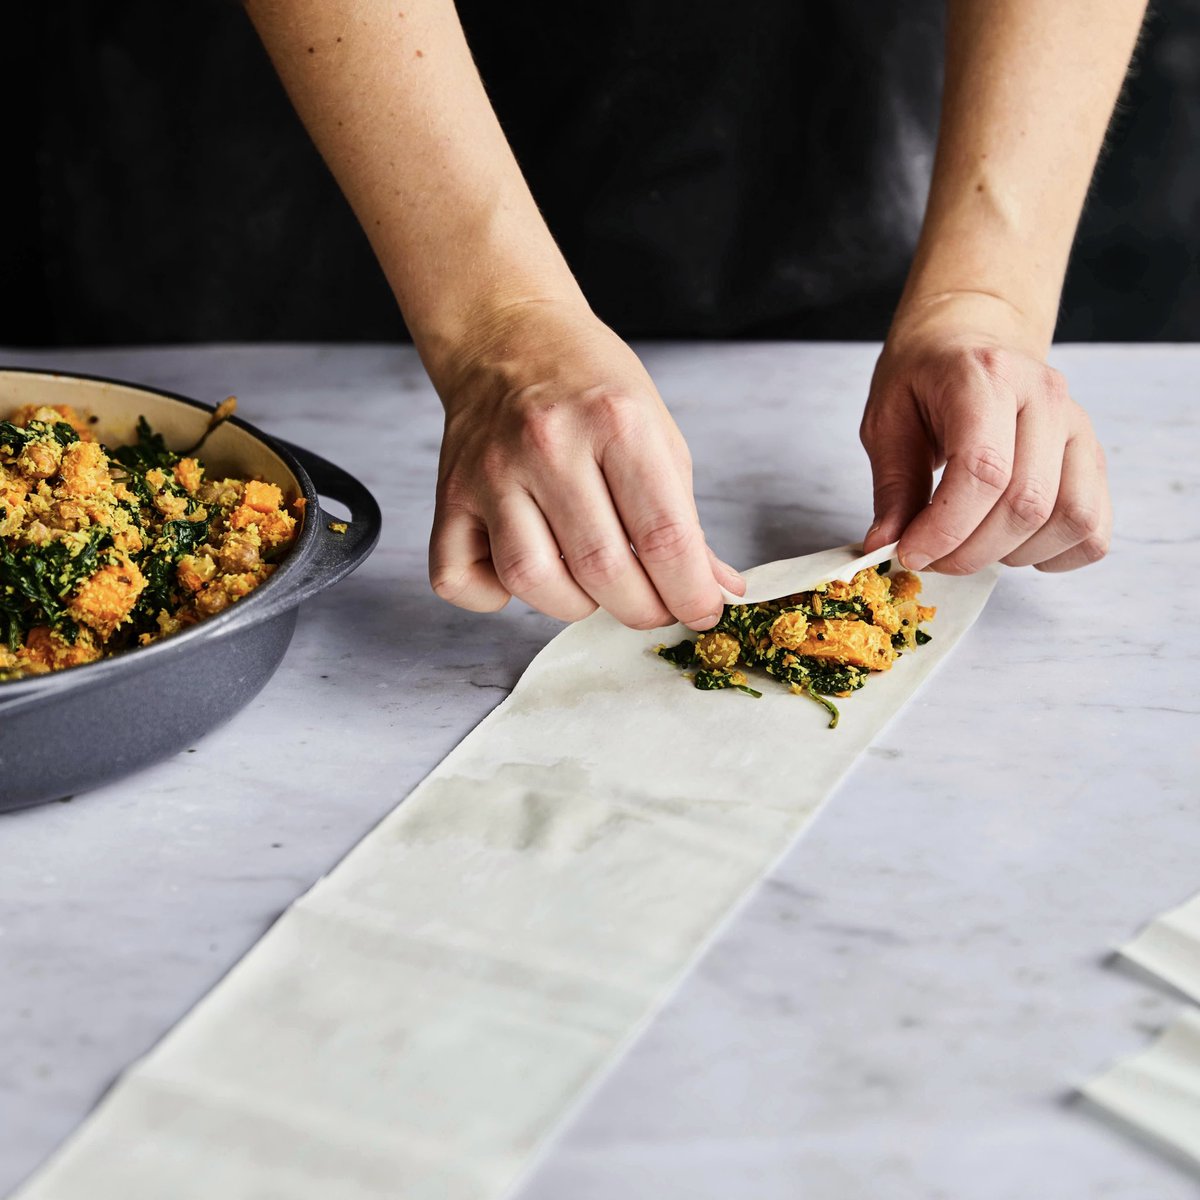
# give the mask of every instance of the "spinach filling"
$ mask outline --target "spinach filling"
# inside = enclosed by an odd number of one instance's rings
[[[658,655],[674,665],[682,669],[692,666],[696,660],[696,643],[690,639],[685,639],[673,647],[660,646],[657,650]]]
[[[164,523],[160,535],[135,560],[147,583],[132,611],[131,618],[136,628],[149,627],[161,609],[174,610],[181,598],[176,582],[176,568],[183,555],[196,553],[207,539],[209,520],[205,518],[194,521],[171,520]]]
[[[64,448],[79,441],[78,433],[66,422],[49,423],[38,421],[32,421],[25,427],[19,427],[8,421],[0,421],[0,451],[14,457],[26,446],[32,442],[45,440],[48,435]]]
[[[176,583],[176,568],[181,558],[197,552],[208,539],[210,519],[202,507],[173,477],[173,468],[183,457],[168,448],[162,435],[154,431],[144,417],[138,417],[136,442],[107,451],[109,457],[125,470],[125,486],[138,497],[141,507],[149,510],[154,508],[155,490],[145,476],[154,469],[163,472],[167,479],[157,490],[182,499],[186,503],[185,519],[169,519],[164,522],[157,537],[150,541],[134,559],[146,580],[146,585],[131,613],[134,630],[149,628],[161,609],[173,610],[181,599]]]
[[[0,632],[9,649],[15,652],[32,626],[45,624],[58,631],[72,645],[78,636],[78,625],[69,615],[67,598],[78,584],[95,573],[100,565],[100,554],[112,544],[111,534],[103,527],[92,529],[83,545],[73,548],[63,541],[52,541],[43,546],[27,545],[11,548],[0,542]],[[0,507],[0,522],[8,512]]]
[[[735,679],[733,671],[722,669],[704,669],[697,671],[694,680],[695,687],[700,690],[718,690],[732,688],[756,698],[761,698],[762,693]]]
[[[875,615],[865,595],[854,594],[844,598],[832,598],[820,589],[761,604],[733,604],[724,607],[720,620],[709,635],[726,635],[717,655],[700,640],[686,639],[673,646],[659,646],[657,654],[681,670],[696,668],[691,680],[698,690],[737,689],[759,698],[762,694],[748,685],[736,665],[757,668],[823,707],[830,715],[829,728],[837,728],[839,711],[829,696],[845,696],[863,687],[871,670],[849,661],[798,653],[785,647],[799,644],[778,633],[783,646],[772,640],[771,629],[782,614],[799,613],[808,621],[854,622],[876,627]],[[887,639],[896,656],[909,645],[904,631],[897,632]],[[931,636],[918,628],[914,635],[917,646],[926,644]],[[823,642],[833,626],[819,626],[814,640]],[[891,564],[884,561],[874,571],[886,577]],[[736,663],[730,667],[733,658],[729,638],[736,641]],[[867,591],[877,605],[880,599],[874,591]],[[804,623],[797,623],[803,641]]]
[[[152,469],[159,469],[169,474],[182,457],[168,449],[162,435],[154,431],[143,416],[139,416],[137,424],[137,442],[106,451],[109,458],[119,463],[128,471],[143,476]]]
[[[156,468],[168,477],[157,490],[185,500],[185,518],[166,520],[139,553],[130,556],[145,577],[146,585],[133,609],[121,639],[130,640],[154,626],[159,611],[174,609],[180,601],[175,569],[183,555],[196,553],[209,537],[210,516],[197,501],[173,479],[172,468],[181,458],[167,447],[163,438],[140,416],[136,443],[105,452],[125,470],[124,483],[137,499],[123,504],[143,530],[154,514],[156,490],[145,476]],[[15,653],[33,626],[46,625],[74,645],[80,627],[69,615],[69,597],[76,587],[103,566],[113,543],[112,532],[102,526],[93,526],[81,544],[57,539],[42,545],[9,546],[0,540],[0,639]],[[63,448],[81,440],[68,422],[46,423],[32,420],[25,428],[0,421],[0,452],[15,458],[27,444],[53,437]],[[8,512],[0,505],[0,522]]]

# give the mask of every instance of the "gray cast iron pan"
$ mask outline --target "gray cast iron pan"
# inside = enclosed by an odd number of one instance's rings
[[[174,636],[111,658],[45,676],[0,682],[0,812],[65,797],[118,778],[175,753],[235,714],[263,687],[282,659],[293,634],[298,604],[354,571],[373,549],[382,526],[379,507],[367,489],[352,476],[313,453],[264,435],[236,417],[215,430],[200,452],[211,476],[258,477],[278,484],[288,499],[305,498],[305,515],[293,547],[276,572],[256,590],[221,613]],[[187,398],[117,380],[0,368],[0,416],[22,403],[66,404],[95,413],[97,436],[109,445],[132,441],[137,417],[143,414],[174,448],[193,445],[206,427],[211,409]],[[321,495],[344,504],[352,516],[343,535],[328,529],[332,518],[320,507]]]

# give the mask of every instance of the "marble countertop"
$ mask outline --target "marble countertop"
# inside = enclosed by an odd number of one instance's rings
[[[981,619],[940,674],[887,729],[636,1046],[573,1121],[520,1193],[520,1199],[948,1200],[1180,1200],[1200,1196],[1200,1181],[1067,1100],[1077,1082],[1147,1041],[1180,1001],[1104,960],[1148,918],[1200,889],[1200,768],[1195,669],[1200,633],[1190,595],[1200,583],[1200,436],[1195,409],[1200,347],[1078,347],[1054,354],[1107,445],[1118,518],[1111,557],[1081,574],[1007,573]],[[295,641],[278,675],[240,717],[169,762],[74,800],[0,817],[0,1194],[6,1194],[77,1125],[123,1067],[157,1041],[257,939],[286,906],[336,862],[501,699],[557,625],[517,605],[490,617],[459,613],[434,599],[424,576],[441,411],[409,347],[205,347],[3,355],[9,364],[52,366],[138,380],[212,401],[236,392],[245,417],[356,472],[380,498],[387,522],[379,550],[356,575],[303,608]],[[855,431],[875,352],[869,345],[695,344],[640,347],[694,451],[699,509],[716,551],[741,566],[854,540],[869,522],[869,473]]]

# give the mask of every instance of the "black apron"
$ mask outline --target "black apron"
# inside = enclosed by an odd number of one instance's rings
[[[545,218],[598,314],[626,336],[878,338],[887,326],[918,231],[933,153],[941,68],[942,0],[895,5],[888,0],[764,0],[739,6],[705,0],[509,3],[462,0],[459,10],[486,85]],[[24,231],[5,246],[4,340],[87,343],[235,339],[396,338],[404,331],[365,239],[288,105],[245,16],[228,0],[125,0],[104,4],[65,0],[21,7],[20,25],[4,47],[4,103],[14,157],[0,227]]]
[[[767,336],[864,338],[883,334],[920,227],[934,147],[941,74],[942,2],[925,0],[898,5],[876,0],[768,0],[740,5],[703,0],[516,5],[464,0],[459,7],[486,85],[547,221],[599,314],[627,335]]]

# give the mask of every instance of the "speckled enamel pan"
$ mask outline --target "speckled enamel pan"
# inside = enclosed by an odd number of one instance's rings
[[[381,513],[369,491],[353,477],[315,454],[269,437],[236,417],[215,429],[201,454],[211,474],[259,478],[278,484],[288,499],[305,498],[305,516],[292,549],[277,571],[259,588],[218,615],[172,637],[114,657],[53,674],[0,683],[0,812],[66,797],[126,775],[177,752],[234,715],[260,691],[281,661],[293,634],[299,604],[352,572],[369,554],[380,536]],[[0,405],[6,410],[25,403],[70,404],[98,416],[97,435],[110,445],[131,440],[140,414],[174,446],[194,445],[206,427],[212,408],[184,397],[130,383],[86,376],[0,368]],[[344,535],[329,530],[332,517],[319,506],[323,495],[347,507],[351,516]]]

